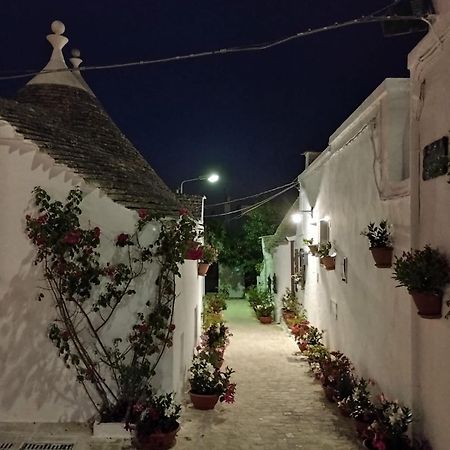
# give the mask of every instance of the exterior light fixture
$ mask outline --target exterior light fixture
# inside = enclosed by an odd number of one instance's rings
[[[297,224],[301,222],[302,217],[300,213],[298,212],[299,213],[295,213],[291,215],[291,218],[292,222]]]
[[[195,178],[184,180],[181,182],[179,190],[178,190],[181,195],[183,192],[183,187],[185,183],[190,182],[197,181],[201,181],[205,180],[211,183],[213,183],[217,182],[220,178],[218,174],[214,173],[207,175],[203,175]]]

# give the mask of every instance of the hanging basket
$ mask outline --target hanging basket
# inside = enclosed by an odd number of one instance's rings
[[[369,247],[372,254],[373,258],[375,262],[375,266],[379,268],[390,268],[392,265],[393,247]]]
[[[411,291],[409,292],[413,299],[415,303],[418,310],[418,315],[423,318],[432,319],[438,319],[442,317],[441,311],[442,309],[442,299],[443,295],[442,293],[428,292],[423,292]]]
[[[198,263],[198,275],[201,276],[206,276],[207,273],[210,266],[210,264],[206,263]]]
[[[324,266],[326,270],[335,270],[335,257],[327,256],[320,258],[320,264]]]

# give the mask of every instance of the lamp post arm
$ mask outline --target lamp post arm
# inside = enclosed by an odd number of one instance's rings
[[[201,177],[197,177],[195,178],[184,180],[182,181],[180,185],[180,194],[184,193],[183,192],[183,187],[184,183],[190,182],[193,181],[201,180],[203,178]]]

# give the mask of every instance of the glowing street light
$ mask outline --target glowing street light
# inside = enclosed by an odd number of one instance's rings
[[[205,180],[211,183],[213,183],[217,182],[220,178],[218,174],[214,173],[207,175],[203,175],[195,178],[184,180],[182,181],[180,185],[179,192],[181,195],[183,192],[183,187],[184,183],[195,181],[201,181]]]

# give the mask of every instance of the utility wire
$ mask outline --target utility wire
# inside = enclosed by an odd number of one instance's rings
[[[429,26],[431,25],[425,17],[412,15],[410,16],[397,16],[395,15],[381,16],[370,15],[339,23],[335,22],[334,24],[313,29],[310,28],[305,31],[272,41],[244,46],[226,48],[163,58],[122,63],[102,65],[83,66],[76,68],[67,68],[35,71],[0,77],[0,81],[30,77],[35,75],[62,72],[82,72],[132,67],[137,66],[152,65],[194,59],[211,56],[237,53],[263,51],[306,36],[355,25],[379,22],[394,21],[409,21],[413,20],[424,21]]]
[[[266,203],[283,194],[297,185],[293,184],[287,187],[281,191],[271,196],[252,205],[248,206],[235,210],[223,213],[210,215],[206,215],[205,218],[218,217],[222,217],[234,214],[241,212],[242,213],[238,218],[239,218],[246,214],[246,213],[256,209]]]
[[[291,182],[284,185],[273,188],[262,192],[247,196],[223,202],[213,204],[209,204],[204,207],[206,208],[210,208],[214,207],[233,203],[244,200],[261,196],[265,194],[273,192],[289,186],[289,187],[296,183],[296,179]]]

